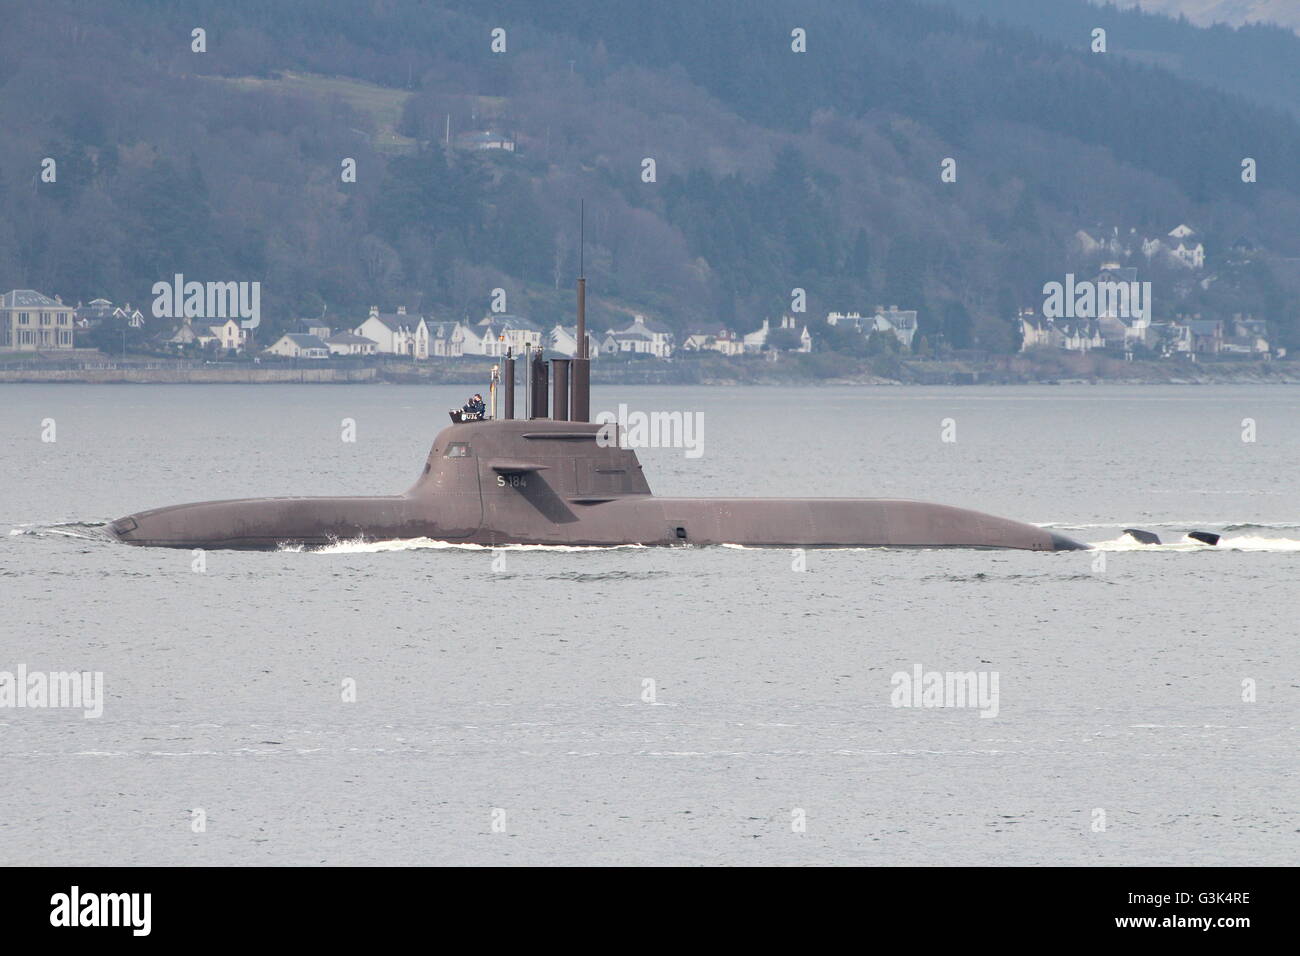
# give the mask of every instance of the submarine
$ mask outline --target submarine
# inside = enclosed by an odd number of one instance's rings
[[[508,354],[492,378],[490,415],[451,413],[452,423],[438,433],[418,480],[404,494],[368,497],[281,497],[212,501],[169,506],[128,515],[106,525],[110,536],[129,545],[180,548],[271,550],[287,546],[311,547],[358,539],[374,541],[422,538],[481,545],[678,546],[977,548],[1046,551],[1078,550],[1088,547],[1047,529],[958,507],[901,499],[851,498],[666,498],[653,495],[635,451],[610,440],[608,429],[619,426],[590,422],[590,374],[585,321],[585,278],[579,276],[577,291],[577,356],[544,360],[540,350],[524,352],[525,410],[516,418],[516,357]]]

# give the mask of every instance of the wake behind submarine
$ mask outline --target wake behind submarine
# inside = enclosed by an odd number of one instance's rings
[[[506,356],[499,390],[495,372],[491,388],[491,415],[472,420],[459,413],[436,437],[420,478],[406,493],[392,496],[251,498],[177,505],[132,514],[109,523],[108,530],[119,541],[138,546],[217,549],[275,549],[285,545],[321,546],[344,540],[394,540],[419,538],[493,546],[516,544],[595,546],[631,545],[664,546],[728,544],[767,547],[890,547],[1019,549],[1041,551],[1078,550],[1087,546],[1042,528],[965,509],[910,500],[822,498],[664,498],[653,496],[636,454],[600,432],[619,426],[590,423],[589,359],[585,356],[585,279],[578,278],[577,357],[543,360],[540,351],[525,355],[525,416],[515,418],[515,358]]]

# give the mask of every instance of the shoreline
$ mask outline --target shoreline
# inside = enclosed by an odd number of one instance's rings
[[[811,353],[772,361],[757,358],[693,357],[664,360],[593,362],[591,379],[594,385],[824,386],[1057,385],[1163,385],[1300,384],[1300,360],[1247,361],[1231,359],[1131,361],[1095,355],[1034,357],[1019,355],[940,360],[901,359],[891,356],[856,361],[839,355]],[[389,384],[474,385],[488,381],[492,360],[436,359],[420,362],[278,365],[237,362],[214,364],[145,359],[138,361],[95,360],[77,364],[25,362],[19,367],[0,365],[0,384],[319,384],[324,385]]]

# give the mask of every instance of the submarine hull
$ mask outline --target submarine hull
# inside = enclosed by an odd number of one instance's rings
[[[454,424],[438,434],[419,481],[403,495],[378,497],[303,497],[238,499],[173,506],[136,513],[109,523],[108,530],[119,540],[132,545],[208,549],[268,549],[362,539],[371,541],[422,538],[496,546],[514,544],[612,546],[740,545],[758,547],[887,547],[1020,549],[1042,551],[1076,550],[1086,546],[1038,527],[966,509],[903,499],[789,498],[662,498],[652,495],[634,451],[622,447],[596,424],[545,420],[505,420]]]
[[[497,546],[511,544],[595,546],[629,545],[664,546],[729,544],[756,547],[827,547],[1006,548],[1041,551],[1078,550],[1086,546],[1037,527],[973,511],[917,501],[878,499],[661,499],[612,501],[580,506],[587,513],[571,522],[512,528],[481,526],[470,529],[465,520],[433,520],[422,515],[419,501],[406,498],[301,498],[293,499],[247,499],[205,502],[144,512],[114,521],[107,527],[118,540],[132,545],[183,548],[266,550],[295,546],[320,546],[347,540],[379,541],[423,538]]]

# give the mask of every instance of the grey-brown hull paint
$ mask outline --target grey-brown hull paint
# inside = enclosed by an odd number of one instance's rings
[[[634,451],[599,444],[595,423],[506,420],[451,425],[437,436],[420,480],[403,495],[380,497],[330,497],[262,498],[194,503],[140,512],[110,523],[109,530],[122,541],[135,545],[192,548],[272,549],[284,545],[316,546],[358,539],[374,541],[421,538],[492,546],[518,544],[611,546],[635,544],[652,546],[733,544],[762,547],[948,547],[1074,550],[1083,545],[1034,526],[965,509],[908,500],[811,498],[660,498],[652,495]],[[452,445],[468,445],[464,457],[448,457]]]

